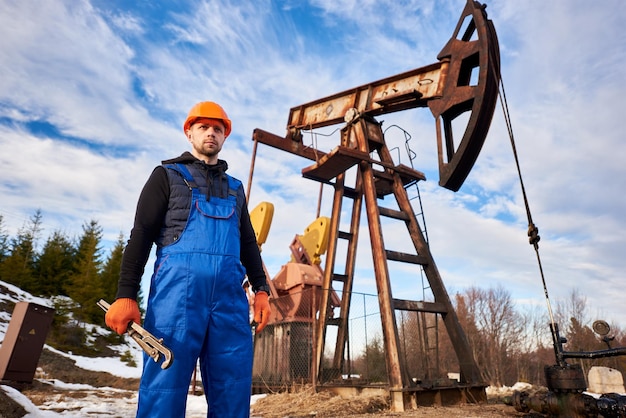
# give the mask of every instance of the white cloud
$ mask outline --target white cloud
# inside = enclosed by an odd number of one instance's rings
[[[37,208],[44,208],[44,227],[50,230],[97,218],[113,241],[121,230],[128,235],[139,190],[155,165],[186,150],[180,126],[188,108],[199,99],[220,101],[235,123],[223,154],[230,166],[230,172],[246,183],[252,154],[252,129],[259,128],[284,136],[289,109],[300,104],[404,71],[436,62],[436,56],[452,33],[465,2],[394,2],[336,3],[270,3],[186,2],[187,7],[169,8],[168,4],[89,2],[50,1],[34,7],[29,2],[2,1],[4,11],[0,18],[0,123],[0,188],[3,198],[0,214],[8,213],[14,229]],[[621,179],[626,148],[620,123],[624,113],[625,37],[620,25],[626,16],[626,3],[614,0],[590,6],[583,2],[514,2],[495,0],[486,8],[496,27],[501,47],[502,70],[522,173],[533,217],[541,233],[540,250],[550,289],[556,297],[567,294],[574,285],[584,290],[590,304],[603,307],[608,315],[618,318],[626,313],[610,292],[621,285],[626,231],[623,215],[626,205]],[[439,189],[434,122],[427,108],[378,117],[386,127],[397,124],[408,132],[417,155],[415,168],[428,174],[422,195],[433,253],[447,287],[458,289],[468,285],[504,284],[520,300],[543,297],[534,254],[526,239],[526,214],[503,117],[498,106],[485,146],[460,193]],[[319,186],[299,174],[311,162],[259,145],[250,204],[266,199],[276,204],[275,220],[263,253],[273,275],[288,258],[288,245],[315,217]],[[42,121],[58,129],[58,135],[27,132],[24,121]],[[404,146],[401,130],[388,130],[390,144]],[[329,214],[330,198],[325,190],[322,213]],[[337,135],[323,143],[328,150],[338,142]],[[356,281],[371,284],[366,276]]]
[[[0,19],[0,34],[4,41],[0,53],[0,59],[3,76],[0,82],[0,97],[5,107],[11,107],[29,114],[29,119],[47,121],[57,127],[62,134],[80,138],[87,138],[91,141],[112,144],[122,141],[125,136],[124,112],[120,113],[120,105],[129,94],[131,83],[128,64],[133,55],[131,49],[115,35],[89,3],[84,0],[70,3],[50,2],[33,7],[29,2],[4,2],[4,10]]]

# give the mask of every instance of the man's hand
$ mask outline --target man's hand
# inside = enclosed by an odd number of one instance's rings
[[[271,312],[271,310],[268,298],[268,294],[264,291],[260,291],[255,294],[254,305],[254,321],[258,324],[256,327],[256,333],[261,332],[263,328],[267,325]]]
[[[129,298],[121,298],[112,303],[105,316],[105,321],[106,325],[117,333],[121,335],[127,331],[129,323],[132,321],[138,324],[141,324],[141,318],[139,308],[136,300]]]

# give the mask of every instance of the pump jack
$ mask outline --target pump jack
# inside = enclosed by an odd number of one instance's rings
[[[447,398],[459,401],[481,401],[486,399],[485,388],[471,350],[410,202],[406,188],[426,179],[422,172],[402,164],[395,164],[376,116],[416,108],[428,107],[435,118],[439,166],[440,186],[456,192],[460,188],[473,166],[485,140],[497,100],[499,83],[499,48],[495,30],[485,11],[485,6],[476,1],[468,0],[452,37],[437,56],[438,62],[291,108],[285,138],[259,129],[254,130],[255,151],[258,142],[311,160],[315,163],[301,170],[304,177],[332,186],[334,190],[328,245],[319,310],[320,314],[315,325],[315,351],[314,374],[317,387],[330,386],[342,369],[348,336],[348,316],[355,273],[357,244],[363,201],[365,205],[377,289],[392,411],[403,411],[429,400]],[[406,359],[401,356],[396,311],[402,311],[441,316],[460,365],[460,383],[435,387],[418,383],[408,375]],[[388,261],[412,264],[421,268],[427,278],[434,300],[401,300],[392,296]],[[404,221],[415,250],[408,253],[386,249],[380,217]],[[343,123],[340,144],[327,153],[303,143],[302,131]],[[336,346],[331,366],[322,361],[327,331],[330,326],[336,327]],[[467,126],[459,142],[454,137],[451,123],[461,115],[469,115]],[[344,199],[352,201],[349,231],[340,231],[340,220]],[[335,269],[339,240],[346,242],[345,271],[338,273]],[[333,305],[333,282],[341,289],[339,315],[333,318],[329,313]],[[379,206],[379,198],[394,196],[398,209]],[[346,185],[346,172],[349,168],[357,170],[354,185]]]

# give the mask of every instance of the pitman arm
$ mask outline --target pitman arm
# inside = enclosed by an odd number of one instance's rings
[[[153,335],[138,324],[131,321],[128,327],[128,333],[140,346],[155,362],[159,361],[162,355],[164,359],[161,368],[166,369],[170,366],[173,360],[173,354],[171,350],[162,344],[163,339],[158,339]],[[106,312],[110,309],[110,304],[101,298],[96,304]]]

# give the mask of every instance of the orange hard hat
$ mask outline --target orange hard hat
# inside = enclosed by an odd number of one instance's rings
[[[218,119],[222,121],[225,127],[225,137],[228,137],[231,132],[231,121],[222,107],[216,103],[207,101],[198,103],[191,108],[185,121],[183,128],[185,133],[197,118],[203,118]]]

